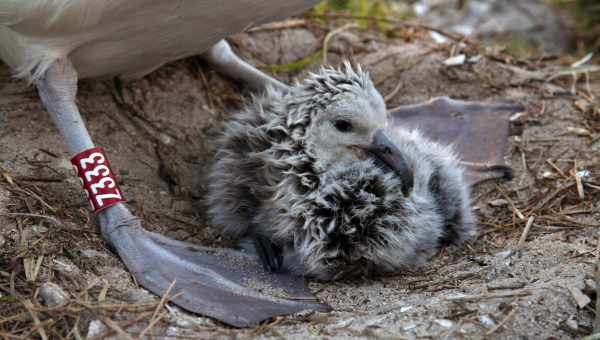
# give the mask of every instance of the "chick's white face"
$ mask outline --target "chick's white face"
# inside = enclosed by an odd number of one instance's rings
[[[384,101],[380,94],[373,87],[361,93],[347,92],[342,94],[315,116],[307,132],[306,141],[306,148],[316,157],[315,170],[319,172],[323,172],[335,165],[355,163],[358,159],[363,159],[367,156],[351,146],[354,145],[367,145],[371,143],[375,130],[387,126],[387,115]]]

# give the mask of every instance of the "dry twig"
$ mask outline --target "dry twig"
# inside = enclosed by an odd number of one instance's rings
[[[507,292],[489,293],[485,294],[465,295],[460,295],[456,296],[446,297],[445,300],[450,301],[475,301],[491,299],[515,297],[526,296],[530,295],[530,293],[526,291],[510,291],[512,292]]]
[[[115,322],[111,319],[107,317],[103,318],[103,322],[114,331],[118,334],[121,339],[134,340],[134,338],[126,332]]]
[[[594,279],[596,287],[596,298],[595,313],[595,317],[593,325],[594,333],[600,333],[600,234],[597,241],[597,246],[595,259],[594,272]]]
[[[48,337],[38,317],[33,308],[33,305],[30,300],[25,300],[22,302],[24,306],[28,311],[32,318],[37,329],[36,329],[38,333],[43,340],[47,340],[49,338]]]
[[[526,223],[526,225],[519,240],[517,245],[517,249],[521,249],[525,243],[527,237],[534,222],[535,218],[534,216],[530,216]]]
[[[517,309],[516,308],[512,310],[511,311],[500,323],[499,323],[488,331],[487,330],[486,335],[490,335],[497,331],[500,327],[504,326],[516,313]]]

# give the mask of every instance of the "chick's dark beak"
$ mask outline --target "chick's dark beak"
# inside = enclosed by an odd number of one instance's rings
[[[401,192],[406,196],[411,192],[414,182],[413,170],[409,166],[404,156],[397,146],[386,134],[383,129],[377,129],[374,135],[372,143],[368,145],[352,145],[355,147],[365,151],[379,161],[387,165],[400,177],[402,184]]]

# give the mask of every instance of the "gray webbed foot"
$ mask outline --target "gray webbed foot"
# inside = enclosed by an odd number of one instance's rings
[[[159,234],[147,231],[142,226],[140,220],[134,217],[123,205],[119,204],[108,208],[98,214],[103,236],[116,250],[126,265],[141,285],[158,295],[164,295],[171,284],[175,281],[174,287],[170,294],[175,296],[171,301],[187,310],[215,318],[225,323],[238,327],[245,327],[255,325],[261,321],[277,315],[284,315],[306,310],[328,311],[329,307],[320,303],[304,288],[304,278],[267,272],[261,268],[255,256],[243,252],[227,249],[216,249],[203,247],[170,239]]]
[[[452,144],[461,161],[461,165],[466,169],[466,177],[468,182],[473,185],[488,179],[499,178],[512,179],[512,169],[504,163],[505,150],[507,149],[510,126],[509,116],[524,109],[521,105],[509,101],[485,102],[476,102],[456,100],[446,97],[436,97],[426,102],[398,107],[388,113],[392,127],[399,127],[407,129],[417,129],[422,132],[425,137],[442,144]]]

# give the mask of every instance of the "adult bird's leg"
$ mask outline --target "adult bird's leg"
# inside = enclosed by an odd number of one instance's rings
[[[69,60],[58,60],[46,71],[45,75],[36,81],[37,88],[41,99],[56,125],[59,129],[71,153],[76,154],[94,147],[93,143],[75,103],[75,98],[77,90],[77,74]],[[98,216],[103,236],[114,246],[111,241],[112,235],[116,228],[125,226],[140,227],[139,223],[122,202],[118,203],[99,212]]]
[[[283,91],[287,90],[288,86],[281,82],[271,77],[239,58],[232,50],[230,46],[225,40],[221,40],[206,52],[200,56],[204,60],[213,68],[218,72],[231,79],[244,84],[257,91],[263,91],[266,86],[270,85],[276,89]]]
[[[147,231],[143,227],[140,220],[129,211],[123,202],[113,201],[97,212],[98,219],[103,237],[117,252],[138,283],[158,295],[164,295],[171,284],[176,282],[171,293],[181,293],[170,300],[187,310],[216,318],[226,323],[240,327],[252,325],[273,316],[293,313],[307,309],[328,310],[327,306],[319,304],[303,286],[303,282],[288,276],[281,276],[264,272],[252,256],[227,249],[212,249],[169,239],[161,235]],[[118,187],[113,178],[101,177],[110,172],[110,166],[103,151],[95,148],[75,103],[77,87],[77,73],[69,60],[58,60],[52,64],[42,77],[35,81],[42,100],[64,138],[71,153],[75,154],[74,165],[82,164],[79,174],[82,181],[101,178],[103,179],[85,187],[93,203],[97,197],[95,191],[108,187],[115,191]],[[290,300],[262,295],[256,290],[246,286],[247,282],[266,282],[267,286],[280,289],[296,300]],[[113,194],[102,194],[105,198]],[[86,157],[78,158],[83,153]],[[88,154],[92,149],[94,153]]]

